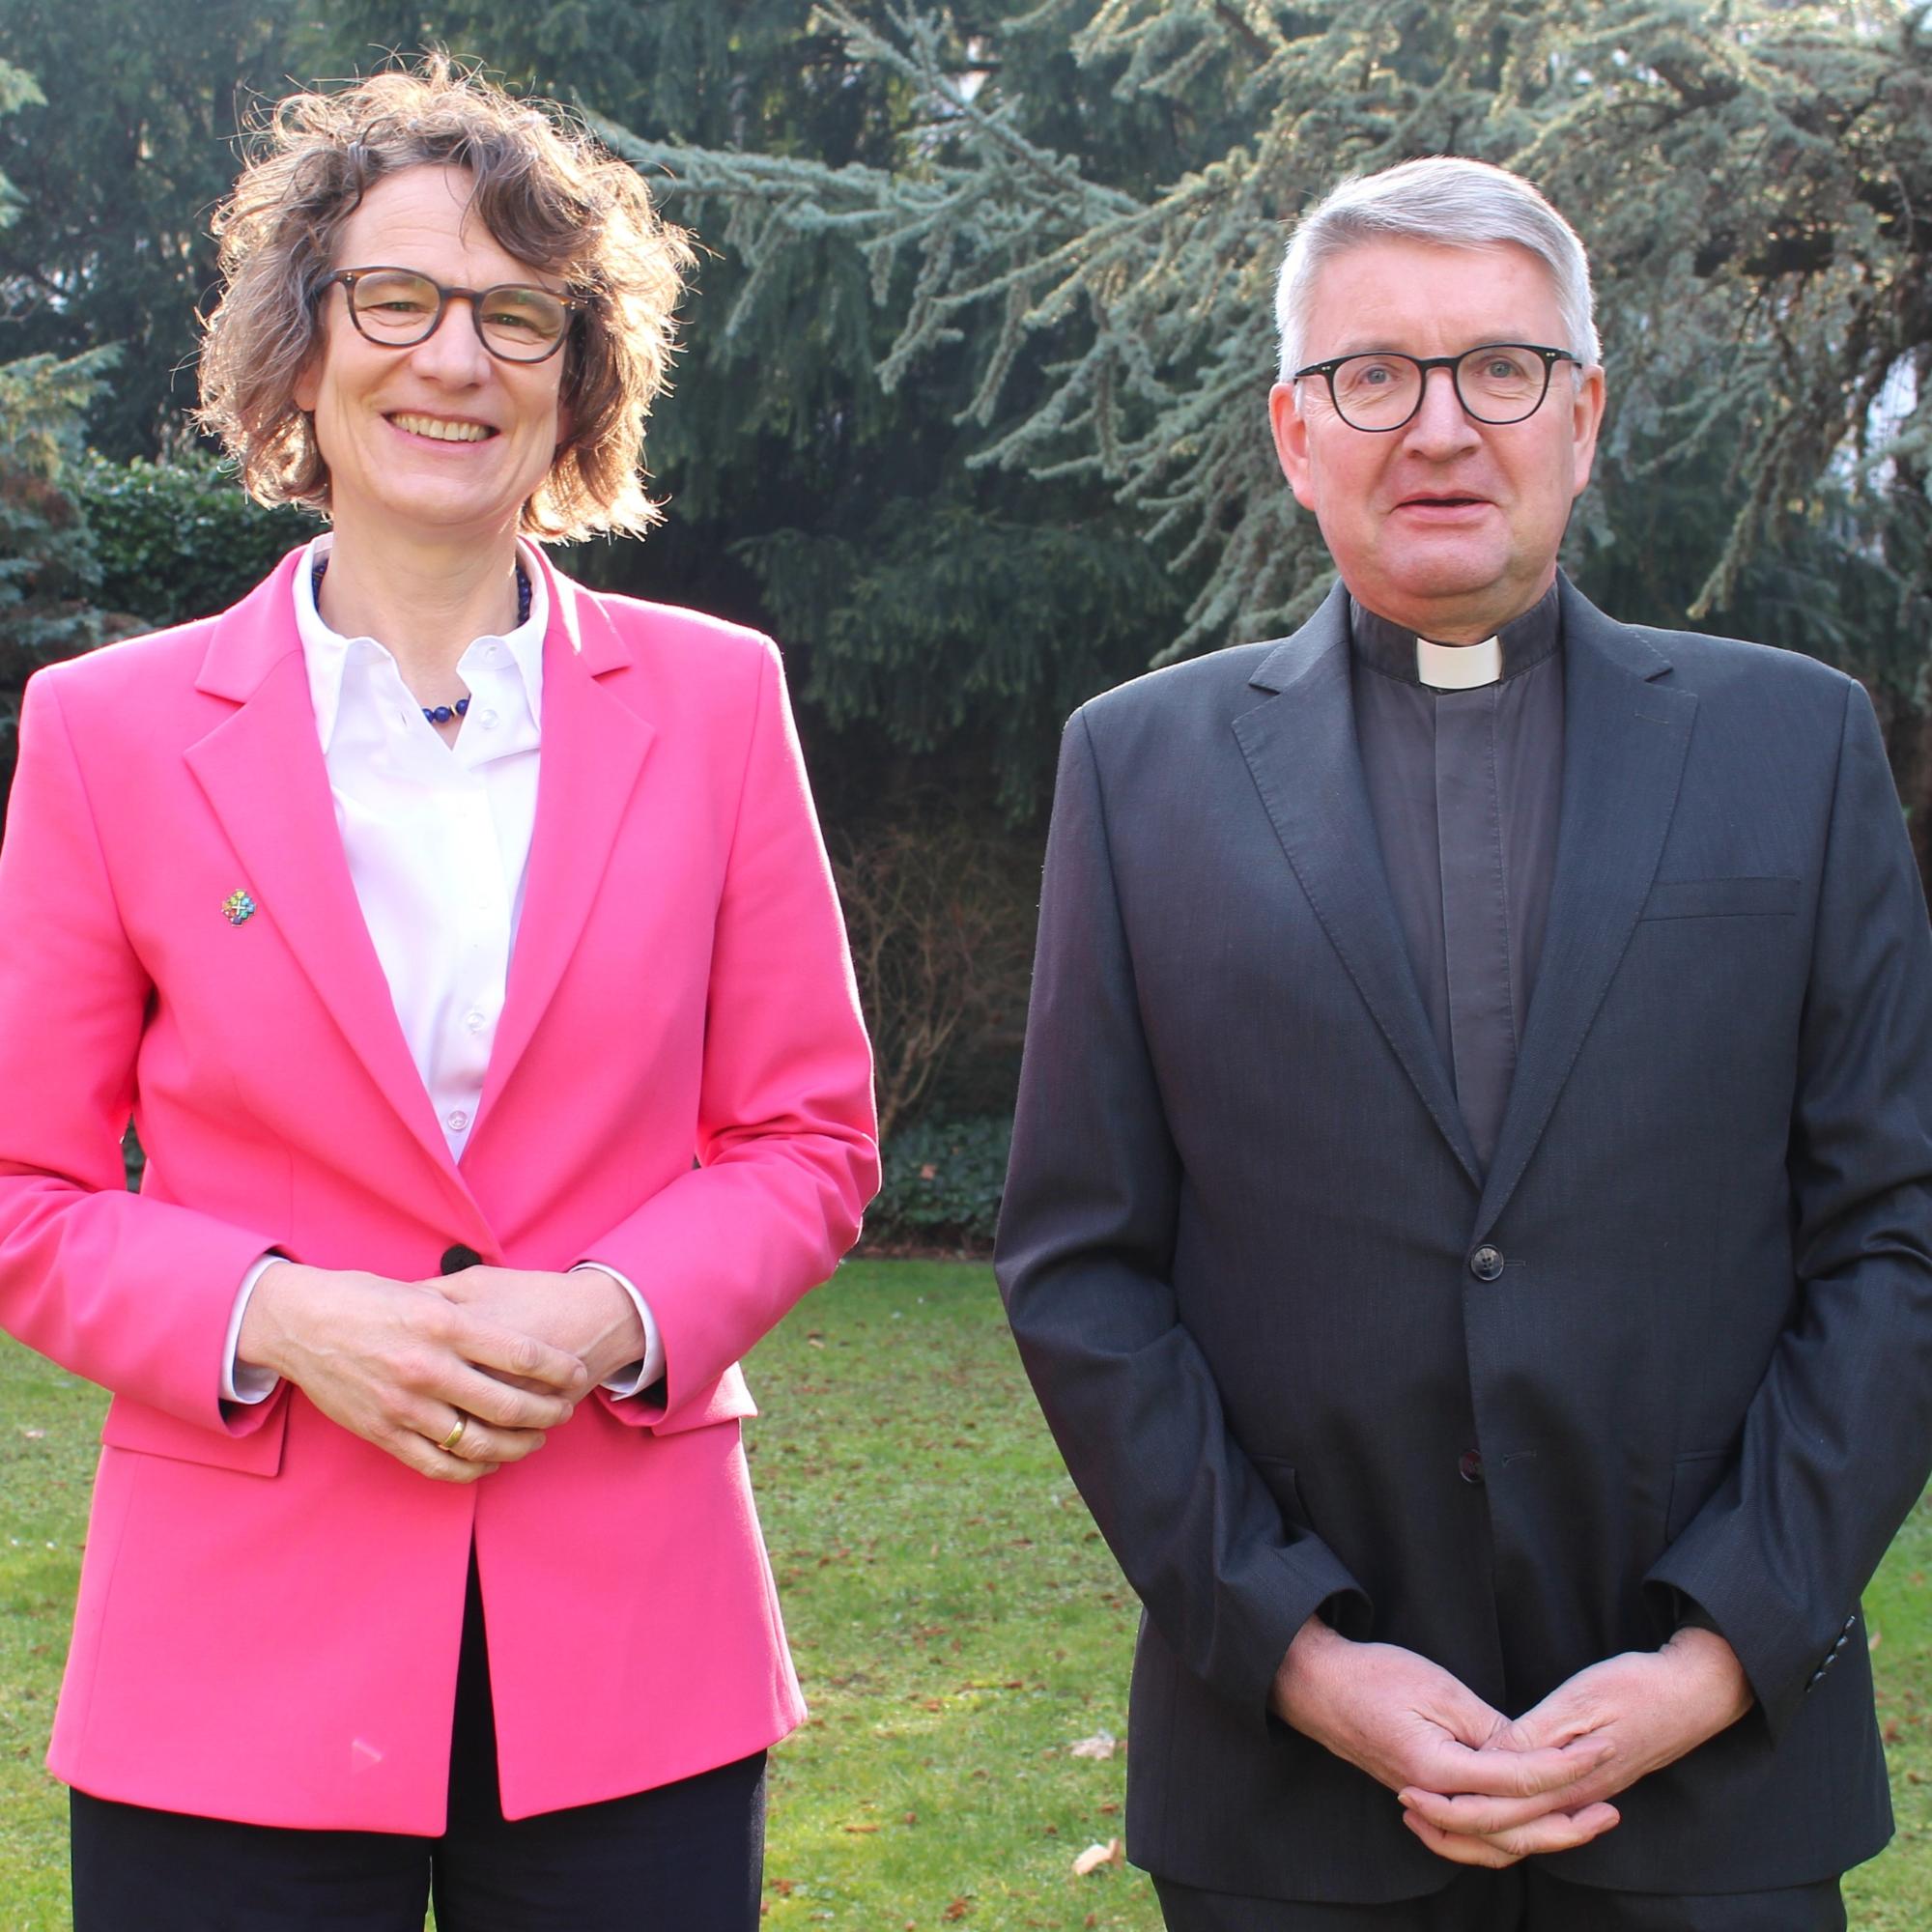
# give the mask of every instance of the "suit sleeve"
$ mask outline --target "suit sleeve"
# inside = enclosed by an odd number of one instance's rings
[[[1275,1669],[1306,1617],[1335,1599],[1367,1600],[1330,1548],[1309,1531],[1290,1527],[1226,1423],[1211,1369],[1184,1324],[1170,1277],[1182,1179],[1141,1021],[1129,947],[1118,899],[1101,781],[1085,715],[1076,713],[1064,738],[1043,881],[1039,935],[1012,1151],[996,1254],[1001,1288],[1022,1358],[1071,1475],[1148,1613],[1186,1667],[1262,1723]]]
[[[1800,1306],[1747,1411],[1740,1448],[1717,1492],[1653,1568],[1646,1581],[1689,1597],[1736,1650],[1775,1736],[1856,1634],[1857,1599],[1925,1485],[1932,1459],[1932,938],[1895,792],[1868,698],[1849,687],[1803,1024],[1789,1156]]]
[[[777,652],[767,641],[760,654],[754,713],[714,936],[697,1128],[697,1163],[584,1251],[621,1270],[647,1299],[664,1340],[665,1380],[658,1394],[605,1401],[628,1424],[651,1425],[713,1385],[809,1290],[828,1277],[854,1238],[879,1178],[870,1058],[832,877],[816,824]]]
[[[240,1283],[271,1241],[196,1211],[127,1193],[121,1145],[134,1095],[138,1049],[153,986],[123,927],[80,770],[52,681],[43,672],[28,684],[0,869],[0,1326],[70,1371],[202,1427],[242,1435],[261,1426],[268,1405],[223,1413],[220,1393],[228,1324]]]

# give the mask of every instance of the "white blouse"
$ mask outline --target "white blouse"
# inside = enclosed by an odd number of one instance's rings
[[[471,699],[455,743],[445,742],[406,685],[393,655],[373,638],[346,639],[324,622],[314,600],[313,569],[333,542],[327,532],[314,540],[294,576],[294,598],[317,727],[349,871],[407,1043],[454,1159],[461,1160],[483,1091],[522,910],[536,810],[541,737],[543,642],[550,616],[543,570],[520,542],[520,559],[531,588],[529,616],[505,635],[478,637],[456,667]],[[244,1308],[271,1255],[254,1264],[242,1284],[231,1321],[224,1371],[223,1399],[254,1403],[273,1391],[275,1377],[236,1363],[236,1349]],[[642,1321],[647,1346],[641,1363],[606,1386],[618,1395],[634,1394],[663,1375],[663,1341],[643,1296],[621,1272],[599,1263],[631,1294]]]

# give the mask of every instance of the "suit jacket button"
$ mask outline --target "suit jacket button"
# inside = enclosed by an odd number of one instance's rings
[[[1500,1250],[1492,1245],[1486,1244],[1477,1248],[1469,1258],[1469,1270],[1478,1280],[1488,1283],[1495,1281],[1504,1271],[1504,1258]]]
[[[1471,1485],[1480,1485],[1485,1481],[1482,1456],[1479,1451],[1471,1449],[1463,1453],[1458,1462],[1458,1473],[1463,1481]]]
[[[442,1254],[439,1271],[443,1275],[450,1275],[480,1264],[483,1259],[475,1249],[464,1244],[454,1244]]]

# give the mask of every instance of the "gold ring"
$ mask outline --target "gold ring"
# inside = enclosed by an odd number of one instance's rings
[[[445,1453],[453,1453],[462,1439],[469,1418],[466,1412],[459,1411],[455,1422],[445,1437],[440,1440],[437,1446]]]

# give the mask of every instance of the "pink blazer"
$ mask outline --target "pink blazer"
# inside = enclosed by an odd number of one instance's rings
[[[0,873],[0,1326],[111,1392],[71,1653],[48,1761],[57,1776],[99,1797],[271,1825],[436,1833],[442,1828],[452,1696],[471,1538],[486,1607],[506,1813],[513,1817],[602,1800],[697,1773],[770,1745],[804,1715],[748,1483],[738,1419],[755,1412],[737,1360],[845,1251],[877,1179],[868,1049],[776,653],[767,639],[691,612],[590,594],[550,571],[541,787],[524,912],[485,1093],[461,1167],[452,1162],[403,1037],[344,863],[292,614],[293,556],[229,612],[43,670],[30,684]],[[269,1247],[307,1264],[426,1279],[454,1242],[503,1264],[554,1269],[594,1255],[630,1274],[662,1322],[668,1366],[662,1404],[587,1399],[534,1457],[468,1488],[426,1481],[333,1424],[286,1384],[266,1405],[225,1415],[217,1392],[226,1325],[242,1274]],[[119,1141],[130,1106],[150,1160],[140,1197],[124,1192]],[[238,924],[222,908],[241,890],[257,909]]]

